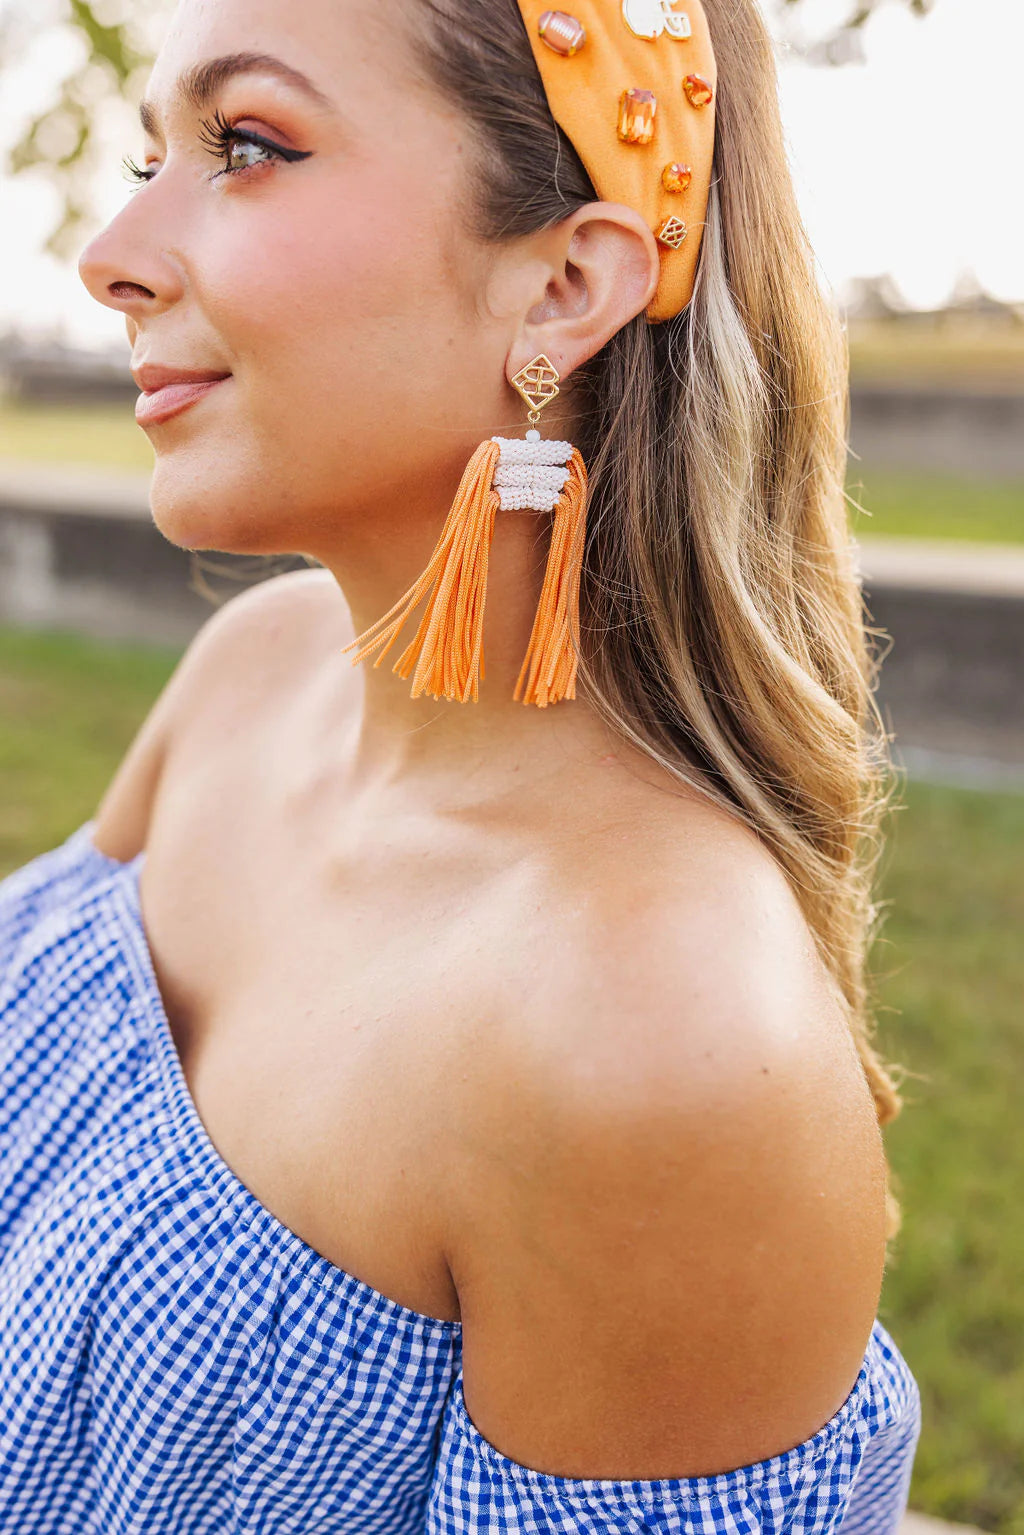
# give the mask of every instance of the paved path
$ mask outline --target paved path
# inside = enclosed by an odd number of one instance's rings
[[[111,471],[88,466],[56,466],[0,460],[0,510],[4,507],[62,513],[66,515],[104,515],[143,521],[150,517],[149,502],[150,475]]]
[[[874,580],[888,586],[1024,597],[1024,545],[973,543],[949,540],[885,537],[858,540],[857,545],[859,566],[868,585]]]

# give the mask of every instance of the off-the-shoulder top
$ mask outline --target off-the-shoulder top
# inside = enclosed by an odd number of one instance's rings
[[[414,1312],[333,1265],[273,1216],[220,1158],[191,1098],[161,999],[139,905],[138,878],[145,854],[122,864],[95,848],[92,821],[0,882],[0,1535],[509,1535],[733,1535],[775,1532],[889,1535],[903,1515],[920,1427],[920,1396],[913,1375],[881,1321],[875,1321],[857,1380],[842,1407],[810,1440],[764,1461],[707,1477],[649,1480],[568,1479],[516,1464],[485,1439],[469,1417],[462,1391],[461,1324]]]

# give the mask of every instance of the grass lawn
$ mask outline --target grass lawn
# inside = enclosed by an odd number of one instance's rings
[[[911,1506],[940,1517],[1018,1535],[1024,1530],[1024,1234],[1020,1211],[1024,1174],[1024,1125],[1019,1106],[1019,1083],[1023,1080],[1024,910],[1024,798],[910,784],[893,824],[882,882],[882,896],[891,903],[874,959],[882,1001],[879,1038],[883,1054],[907,1067],[903,1112],[885,1131],[904,1209],[904,1226],[886,1276],[881,1312],[914,1370],[922,1390],[924,1424],[911,1493]]]
[[[1004,543],[1024,543],[1024,482],[979,481],[934,474],[874,470],[855,464],[846,488],[851,500],[851,527],[859,538],[889,535]]]
[[[1024,930],[1024,797],[909,784],[891,825],[881,889],[888,911],[875,955],[882,1003],[878,1042],[886,1058],[906,1068],[904,1112],[885,1132],[905,1222],[887,1271],[879,1314],[908,1359],[921,1387],[925,1420],[910,1494],[913,1509],[1011,1535],[1024,1535],[1024,1223],[1019,1215],[1024,1178],[1024,1121],[1017,1102],[1024,1073],[1024,958],[1019,934]],[[140,720],[173,668],[179,652],[115,646],[55,635],[27,635],[0,631],[0,875],[56,844],[91,815]]]
[[[109,645],[57,634],[32,634],[0,628],[0,875],[24,862],[35,850],[53,846],[92,814],[130,740],[176,663],[179,651]]]
[[[63,465],[79,464],[146,473],[153,468],[153,451],[146,436],[135,422],[131,403],[88,406],[57,406],[21,405],[0,396],[0,459],[27,461]]]

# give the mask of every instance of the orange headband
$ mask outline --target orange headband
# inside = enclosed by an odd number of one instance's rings
[[[701,0],[570,0],[572,12],[548,10],[540,0],[518,0],[553,117],[572,142],[601,200],[626,204],[647,219],[662,252],[660,283],[645,315],[652,324],[672,317],[687,307],[692,295],[710,188],[715,132],[716,62]]]

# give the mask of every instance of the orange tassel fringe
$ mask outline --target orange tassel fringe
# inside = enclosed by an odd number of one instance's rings
[[[359,646],[353,665],[379,649],[374,666],[379,666],[415,607],[433,587],[418,632],[392,669],[405,678],[416,665],[411,696],[416,697],[425,692],[463,702],[478,699],[478,680],[483,674],[482,633],[489,549],[500,498],[492,483],[500,455],[499,445],[491,441],[481,444],[470,460],[439,539],[424,573],[402,598],[374,625],[344,648],[342,654]]]
[[[514,700],[543,707],[565,698],[574,699],[580,642],[579,623],[579,594],[586,528],[588,474],[581,453],[575,448],[568,464],[569,476],[555,511],[544,582],[527,651],[514,694]]]
[[[484,678],[483,625],[490,549],[500,497],[493,484],[501,449],[492,438],[479,446],[470,460],[440,536],[425,571],[404,596],[370,628],[342,649],[344,653],[357,649],[353,665],[379,650],[373,665],[379,666],[416,606],[429,593],[427,604],[415,637],[392,667],[404,679],[415,669],[411,697],[426,694],[459,702],[478,701],[480,679]],[[540,602],[513,699],[541,707],[574,696],[579,647],[579,594],[586,525],[587,475],[582,456],[575,448],[568,464],[569,475],[554,514],[551,541]]]

